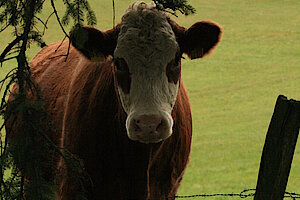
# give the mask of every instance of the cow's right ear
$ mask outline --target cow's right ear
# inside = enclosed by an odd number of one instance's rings
[[[116,27],[105,32],[103,32],[94,28],[90,27],[76,27],[71,31],[70,36],[70,40],[73,46],[79,51],[86,57],[91,60],[96,61],[102,61],[108,56],[113,54],[116,47],[119,30],[119,26],[116,26]]]

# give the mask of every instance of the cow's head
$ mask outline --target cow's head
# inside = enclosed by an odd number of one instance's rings
[[[127,114],[126,126],[128,137],[133,140],[145,143],[157,143],[169,137],[172,133],[173,120],[171,114],[173,108],[176,100],[180,82],[181,70],[181,59],[183,52],[192,59],[199,58],[209,53],[216,45],[220,39],[221,31],[220,27],[216,23],[201,21],[196,23],[188,29],[179,26],[173,21],[163,12],[156,9],[154,4],[148,4],[141,2],[131,5],[124,15],[120,24],[113,29],[104,32],[88,27],[82,28],[71,34],[71,38],[72,44],[88,58],[92,60],[102,60],[111,55],[114,60],[114,74],[117,85],[118,93],[124,110]]]

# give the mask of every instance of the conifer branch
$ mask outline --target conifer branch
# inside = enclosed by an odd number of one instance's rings
[[[59,25],[61,28],[66,37],[70,38],[69,37],[69,36],[65,30],[61,22],[56,9],[55,5],[53,0],[51,0],[51,5],[53,9],[53,11],[57,19],[57,21],[59,24]]]
[[[195,8],[191,6],[191,5],[187,3],[187,0],[153,0],[153,1],[156,5],[157,9],[167,12],[174,15],[175,16],[177,16],[177,12],[175,11],[179,11],[180,13],[185,15],[194,14],[196,10],[195,9]]]
[[[0,29],[0,33],[7,29],[11,24],[9,23],[7,23],[4,27]]]
[[[45,29],[47,29],[47,25],[49,20],[53,15],[54,14],[56,13],[54,11],[49,15],[44,23],[45,24],[42,34],[43,36],[45,33]]]
[[[115,27],[115,14],[116,16],[115,7],[115,2],[116,1],[112,0],[113,12],[113,27]]]
[[[22,40],[22,37],[20,36],[18,36],[10,43],[9,44],[3,51],[0,56],[0,63],[2,63],[4,58],[5,58],[7,54],[11,51],[12,48]]]

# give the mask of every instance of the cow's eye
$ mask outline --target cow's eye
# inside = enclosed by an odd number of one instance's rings
[[[177,66],[181,65],[180,64],[181,58],[182,58],[182,54],[178,52],[177,52],[175,56],[174,62],[176,63],[173,63]]]
[[[114,61],[115,71],[122,72],[127,71],[128,69],[126,61],[122,58],[115,58]]]
[[[182,57],[177,57],[176,55],[175,59],[174,59],[168,64],[166,69],[166,73],[168,80],[168,82],[172,82],[176,84],[178,81],[180,77],[181,68],[180,65],[180,58]]]
[[[126,62],[123,58],[115,58],[114,61],[115,70],[115,74],[118,85],[123,91],[126,94],[130,93],[129,92],[131,80],[130,74],[128,66]]]
[[[179,62],[181,61],[175,62],[177,61],[173,60],[167,65],[167,71],[177,71],[180,67],[180,63]]]

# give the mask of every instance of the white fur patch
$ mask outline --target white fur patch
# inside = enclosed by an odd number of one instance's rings
[[[143,2],[138,2],[131,5],[122,18],[121,26],[116,48],[113,56],[119,58],[124,58],[128,65],[129,71],[131,75],[130,93],[125,95],[119,87],[119,92],[123,107],[129,118],[131,114],[135,113],[142,114],[151,114],[168,113],[168,117],[170,122],[170,130],[171,132],[173,122],[171,116],[172,107],[175,103],[178,90],[178,84],[169,83],[166,74],[166,67],[169,62],[174,59],[179,47],[174,34],[167,18],[166,14],[155,9],[155,3],[147,4]]]

